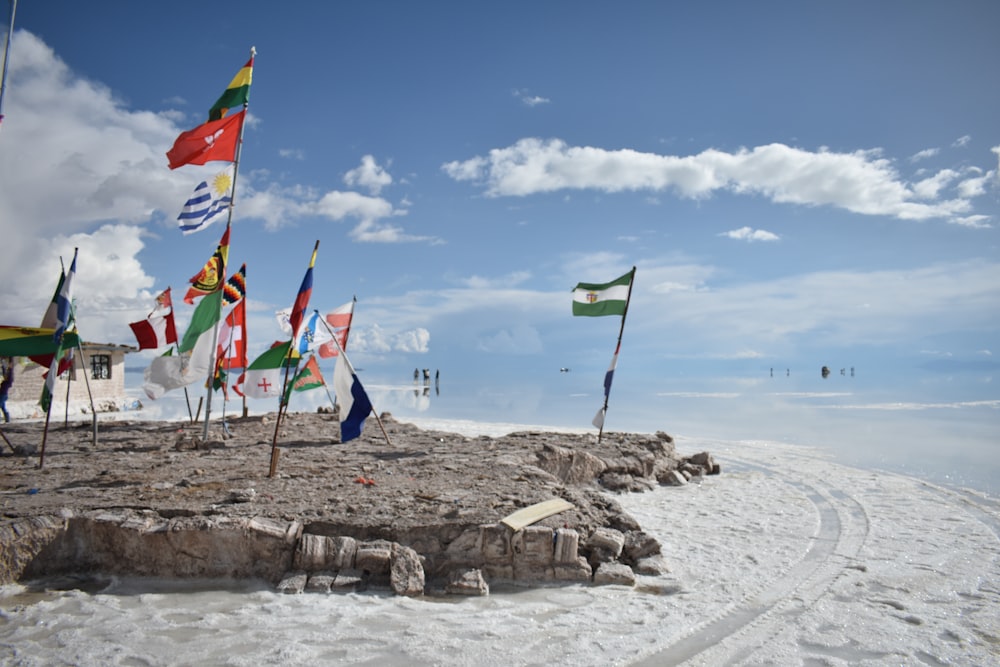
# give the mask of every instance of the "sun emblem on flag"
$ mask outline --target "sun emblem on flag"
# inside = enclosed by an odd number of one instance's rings
[[[223,196],[229,193],[232,187],[232,177],[227,170],[216,175],[213,180],[213,189],[217,197]]]
[[[585,296],[586,302],[592,304],[598,301],[598,293],[590,291]]]

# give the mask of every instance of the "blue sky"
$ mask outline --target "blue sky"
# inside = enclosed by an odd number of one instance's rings
[[[408,381],[414,367],[441,368],[443,377],[529,379],[574,369],[561,392],[589,392],[588,421],[618,332],[617,318],[572,318],[569,293],[576,282],[605,282],[638,267],[614,391],[633,383],[652,392],[673,378],[794,368],[817,375],[820,365],[852,366],[907,385],[915,372],[950,373],[964,395],[992,398],[1000,320],[999,90],[990,74],[1000,59],[1000,5],[995,2],[415,3],[403,2],[82,3],[19,1],[0,139],[1,321],[36,326],[54,287],[60,261],[80,246],[76,292],[81,334],[90,341],[133,343],[128,324],[149,312],[154,294],[171,285],[182,331],[191,312],[179,299],[218,241],[222,225],[182,237],[175,218],[196,184],[223,164],[168,170],[164,154],[179,132],[197,126],[255,45],[257,54],[232,235],[231,265],[248,264],[251,350],[259,352],[281,336],[273,313],[292,304],[315,241],[320,240],[312,305],[326,311],[358,296],[351,359],[372,381]]]

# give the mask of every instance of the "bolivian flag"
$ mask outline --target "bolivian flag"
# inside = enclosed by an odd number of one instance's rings
[[[64,332],[61,345],[54,340],[55,330],[50,328],[38,328],[7,326],[0,326],[0,355],[5,357],[22,356],[53,355],[60,349],[68,349],[77,347],[79,343],[78,333],[71,331]]]
[[[243,66],[229,84],[226,89],[210,110],[209,121],[222,119],[230,109],[247,104],[249,97],[249,92],[252,79],[253,62],[254,58],[251,56],[247,63]]]

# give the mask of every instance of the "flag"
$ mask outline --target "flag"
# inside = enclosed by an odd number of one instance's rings
[[[245,301],[240,301],[227,316],[219,332],[217,356],[221,365],[224,369],[241,368],[246,368],[246,341],[245,318]]]
[[[221,320],[221,301],[222,293],[220,289],[207,296],[198,303],[192,316],[191,321],[178,348],[181,353],[193,350],[198,340],[203,334],[212,332],[212,328]]]
[[[186,202],[178,218],[180,231],[185,235],[200,231],[222,217],[227,213],[232,203],[234,179],[234,165],[230,165],[209,180],[203,181],[196,187],[192,195]]]
[[[174,169],[189,164],[202,165],[210,161],[235,161],[244,118],[245,111],[241,111],[228,117],[217,120],[212,120],[180,134],[167,154],[169,168]]]
[[[281,376],[284,365],[284,360],[288,356],[290,341],[286,341],[269,349],[255,359],[246,370],[242,393],[251,398],[265,398],[280,397],[283,383]]]
[[[64,361],[64,349],[70,347],[65,344],[64,335],[74,320],[72,304],[72,285],[76,270],[76,264],[78,249],[74,249],[74,255],[69,272],[62,282],[56,298],[56,320],[52,338],[56,348],[52,357],[39,403],[44,411],[48,412],[58,376],[65,370]],[[67,355],[66,359],[73,359]]]
[[[298,391],[305,391],[321,387],[325,384],[315,356],[311,356],[309,360],[303,368],[298,372],[291,386],[291,390]]]
[[[573,291],[572,315],[592,316],[625,315],[632,277],[634,272],[630,272],[608,283],[601,284],[579,283]]]
[[[318,311],[314,310],[312,315],[307,318],[300,328],[295,344],[295,349],[299,356],[303,356],[308,352],[315,349],[318,332],[317,329],[320,317]]]
[[[197,379],[193,374],[188,374],[189,356],[185,355],[172,356],[172,349],[168,349],[164,354],[152,360],[150,366],[145,369],[143,387],[146,394],[150,399],[155,400],[161,397],[168,391],[189,385]]]
[[[60,364],[63,359],[63,347],[64,339],[60,337],[57,349],[52,359],[49,369],[45,375],[45,381],[39,403],[43,411],[48,412],[50,408],[56,382],[61,372]]]
[[[57,313],[59,297],[65,278],[65,271],[61,270],[55,291],[38,328],[55,330],[57,323]],[[28,357],[40,366],[47,367],[51,365],[53,352],[47,354],[31,355]]]
[[[62,336],[69,324],[72,316],[72,284],[76,269],[76,263],[78,250],[75,248],[73,260],[71,264],[70,270],[62,284],[57,298],[56,309],[56,318],[54,338],[57,342],[61,340]]]
[[[609,398],[613,377],[617,362],[620,349],[620,341],[617,346],[610,365],[606,373],[604,381],[604,404],[597,413],[591,423],[598,429],[603,429],[607,403]]]
[[[372,410],[372,405],[346,354],[342,349],[338,355],[334,372],[334,387],[338,405],[341,422],[341,441],[346,442],[360,436],[365,421]]]
[[[232,275],[225,284],[222,305],[225,307],[236,303],[245,297],[246,291],[246,265],[244,262],[238,272]]]
[[[356,299],[329,312],[325,317],[327,323],[336,336],[339,347],[346,350],[348,336]],[[338,347],[332,340],[319,345],[318,352],[321,358],[328,358],[338,355]]]
[[[54,329],[10,326],[0,326],[0,357],[8,357],[21,356],[32,357],[40,355],[53,356],[59,347],[54,338]],[[74,331],[66,331],[63,336],[62,341],[65,348],[77,347],[79,343],[78,334]]]
[[[252,54],[248,61],[233,78],[223,93],[211,108],[209,114],[209,120],[216,120],[224,118],[229,109],[248,103],[250,86],[252,82],[252,74],[254,58]]]
[[[188,290],[184,298],[185,303],[193,305],[195,298],[217,291],[222,285],[225,273],[225,269],[228,259],[230,229],[227,225],[226,230],[220,240],[215,252],[198,274],[190,279],[192,285]]]
[[[318,239],[313,250],[308,268],[304,277],[289,317],[290,328],[293,333],[293,340],[298,340],[300,333],[299,329],[303,322],[307,311],[313,283],[313,271],[319,244]]]
[[[180,353],[189,353],[187,365],[183,370],[183,375],[193,382],[200,378],[207,378],[209,373],[214,371],[214,357],[216,337],[216,327],[221,318],[221,306],[222,290],[217,290],[201,300],[195,309],[190,323],[178,348]]]
[[[178,342],[169,287],[166,290],[156,297],[156,306],[146,319],[134,322],[129,325],[137,339],[140,349],[155,349]]]

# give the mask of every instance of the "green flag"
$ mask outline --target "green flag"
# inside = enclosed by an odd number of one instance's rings
[[[221,306],[223,291],[219,289],[202,298],[195,309],[191,321],[179,346],[179,352],[183,353],[192,350],[202,334],[210,331],[221,320]]]
[[[602,284],[580,283],[573,289],[572,315],[577,316],[593,316],[624,315],[626,309],[633,272],[630,272],[610,282]]]

